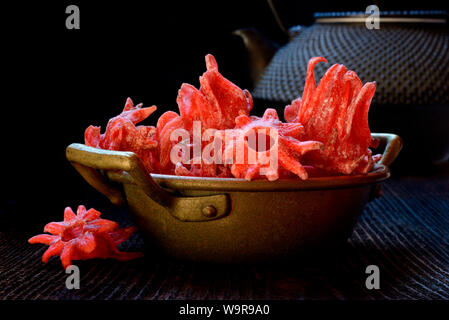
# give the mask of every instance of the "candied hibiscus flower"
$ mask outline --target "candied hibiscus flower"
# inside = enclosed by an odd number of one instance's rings
[[[303,155],[312,150],[321,150],[323,143],[316,141],[304,141],[300,140],[305,128],[299,123],[284,123],[280,121],[276,110],[267,108],[262,118],[254,116],[250,117],[246,115],[242,115],[236,118],[236,129],[230,130],[222,131],[222,138],[225,142],[224,153],[225,163],[230,162],[231,172],[234,177],[250,180],[263,176],[270,180],[275,180],[289,172],[303,179],[308,179],[308,174],[305,168],[301,165],[300,160]],[[254,152],[251,160],[250,152]],[[254,139],[249,139],[252,134]],[[264,154],[262,158],[260,156]]]
[[[203,162],[199,164],[193,164],[171,163],[170,154],[173,146],[180,141],[172,141],[171,136],[174,131],[182,129],[186,130],[190,135],[191,146],[193,149],[193,139],[194,121],[198,121],[201,125],[201,136],[206,129],[217,129],[217,130],[234,128],[235,124],[235,118],[240,115],[248,115],[253,106],[253,102],[250,94],[247,90],[243,90],[225,78],[219,73],[217,63],[215,58],[209,54],[205,57],[207,70],[200,78],[200,90],[189,84],[182,84],[178,93],[177,102],[180,114],[170,111],[163,114],[159,120],[157,126],[157,130],[160,141],[160,163],[163,172],[186,175],[215,176],[222,174],[226,174],[227,170],[215,164],[207,164]],[[201,142],[201,151],[208,142]]]
[[[117,223],[113,221],[100,218],[101,213],[94,209],[86,210],[85,206],[79,205],[76,215],[69,206],[64,210],[64,221],[60,222],[51,222],[44,227],[44,231],[51,234],[40,234],[29,239],[28,242],[32,244],[39,243],[49,245],[49,247],[42,256],[42,260],[45,264],[52,256],[58,255],[65,270],[72,263],[72,260],[83,260],[97,258],[111,258],[123,261],[137,258],[144,255],[139,252],[122,252],[117,249],[118,245],[128,239],[131,234],[135,232],[136,227],[129,227],[120,229]]]
[[[122,151],[130,151],[136,153],[149,171],[154,171],[159,165],[155,151],[158,144],[156,137],[156,128],[152,126],[136,126],[136,124],[144,120],[148,117],[156,110],[156,106],[142,108],[142,103],[135,106],[129,97],[121,114],[109,120],[104,134],[100,133],[101,128],[92,125],[87,128],[85,132],[85,144],[94,147],[104,149]]]
[[[352,174],[357,173],[367,173],[372,167],[376,161],[380,160],[380,155],[373,156],[369,147],[376,147],[376,141],[372,138],[368,123],[368,113],[370,105],[376,86],[375,82],[369,82],[363,85],[356,73],[347,69],[344,65],[336,64],[328,69],[317,87],[315,81],[313,69],[318,62],[328,62],[324,57],[315,57],[309,61],[304,91],[302,98],[298,98],[285,108],[284,115],[287,122],[304,124],[306,139],[321,141],[325,144],[323,149],[308,153],[305,157],[304,162],[332,173]]]

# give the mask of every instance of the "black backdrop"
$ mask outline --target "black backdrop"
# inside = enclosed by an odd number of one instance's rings
[[[108,119],[120,112],[127,96],[147,106],[154,104],[158,105],[158,111],[147,124],[169,109],[176,110],[176,95],[182,81],[198,86],[198,78],[205,70],[204,55],[211,52],[217,58],[222,74],[243,88],[250,87],[244,47],[240,39],[232,35],[233,30],[244,27],[255,27],[281,44],[285,39],[265,1],[164,1],[126,1],[106,1],[60,1],[52,3],[36,2],[2,5],[1,10],[3,64],[1,147],[1,162],[4,189],[1,193],[1,212],[14,212],[17,216],[30,218],[45,215],[60,216],[65,205],[75,206],[99,195],[76,172],[65,159],[65,147],[72,142],[82,142],[84,129],[91,124],[105,126]],[[363,11],[372,1],[347,2],[315,1],[273,1],[278,4],[279,13],[287,26],[298,24],[308,25],[313,22],[312,13],[316,11],[351,10]],[[81,15],[81,30],[67,30],[65,26],[65,8],[70,4],[78,4]],[[423,9],[434,9],[440,7],[429,1],[412,5],[408,2],[397,3],[374,1],[384,11],[404,8]],[[256,111],[269,106],[255,106]]]

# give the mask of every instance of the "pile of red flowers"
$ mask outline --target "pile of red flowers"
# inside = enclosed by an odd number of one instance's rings
[[[369,147],[376,147],[376,142],[371,136],[368,124],[368,111],[376,86],[373,81],[363,85],[357,74],[338,63],[329,68],[317,86],[315,81],[313,69],[318,62],[327,62],[325,58],[315,57],[309,61],[304,92],[302,96],[285,107],[284,116],[286,122],[281,121],[275,109],[267,109],[261,118],[249,114],[254,105],[249,91],[241,89],[220,74],[216,60],[212,55],[206,55],[206,71],[200,78],[200,89],[186,83],[181,86],[177,99],[179,113],[168,111],[161,115],[155,126],[136,125],[157,110],[155,106],[143,108],[141,104],[135,106],[129,97],[122,113],[109,120],[105,132],[101,134],[100,127],[90,126],[85,130],[85,143],[89,146],[105,149],[135,152],[149,172],[180,175],[210,177],[233,177],[251,180],[257,178],[275,180],[281,177],[298,177],[306,180],[310,174],[318,172],[322,175],[367,173],[381,156],[373,156]],[[262,143],[264,151],[257,147]]]

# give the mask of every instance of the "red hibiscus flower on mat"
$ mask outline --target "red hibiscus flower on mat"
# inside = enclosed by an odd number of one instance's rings
[[[53,256],[59,255],[64,269],[71,265],[73,260],[84,260],[96,258],[111,258],[123,261],[137,258],[144,255],[139,252],[122,252],[117,249],[118,245],[128,239],[135,232],[136,227],[119,228],[119,226],[116,222],[109,220],[100,218],[101,213],[93,208],[88,210],[83,205],[79,205],[76,215],[69,206],[64,210],[64,221],[48,223],[44,228],[44,232],[51,233],[36,235],[27,241],[32,244],[39,243],[49,245],[49,247],[43,255],[42,260],[45,263]]]

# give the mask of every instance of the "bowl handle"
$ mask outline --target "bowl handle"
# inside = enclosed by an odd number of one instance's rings
[[[372,137],[379,140],[381,144],[384,144],[385,146],[380,163],[388,167],[391,165],[398,155],[403,146],[402,140],[399,136],[395,134],[385,133],[372,133]]]
[[[226,194],[192,197],[186,197],[176,196],[161,188],[152,178],[141,162],[137,155],[132,152],[105,150],[91,147],[81,144],[74,143],[68,146],[66,150],[66,157],[86,181],[101,193],[108,197],[112,203],[120,205],[124,204],[125,202],[121,189],[112,185],[98,170],[122,170],[130,174],[137,185],[154,201],[163,207],[176,218],[183,221],[206,221],[218,219],[228,214],[230,210],[229,198]]]

